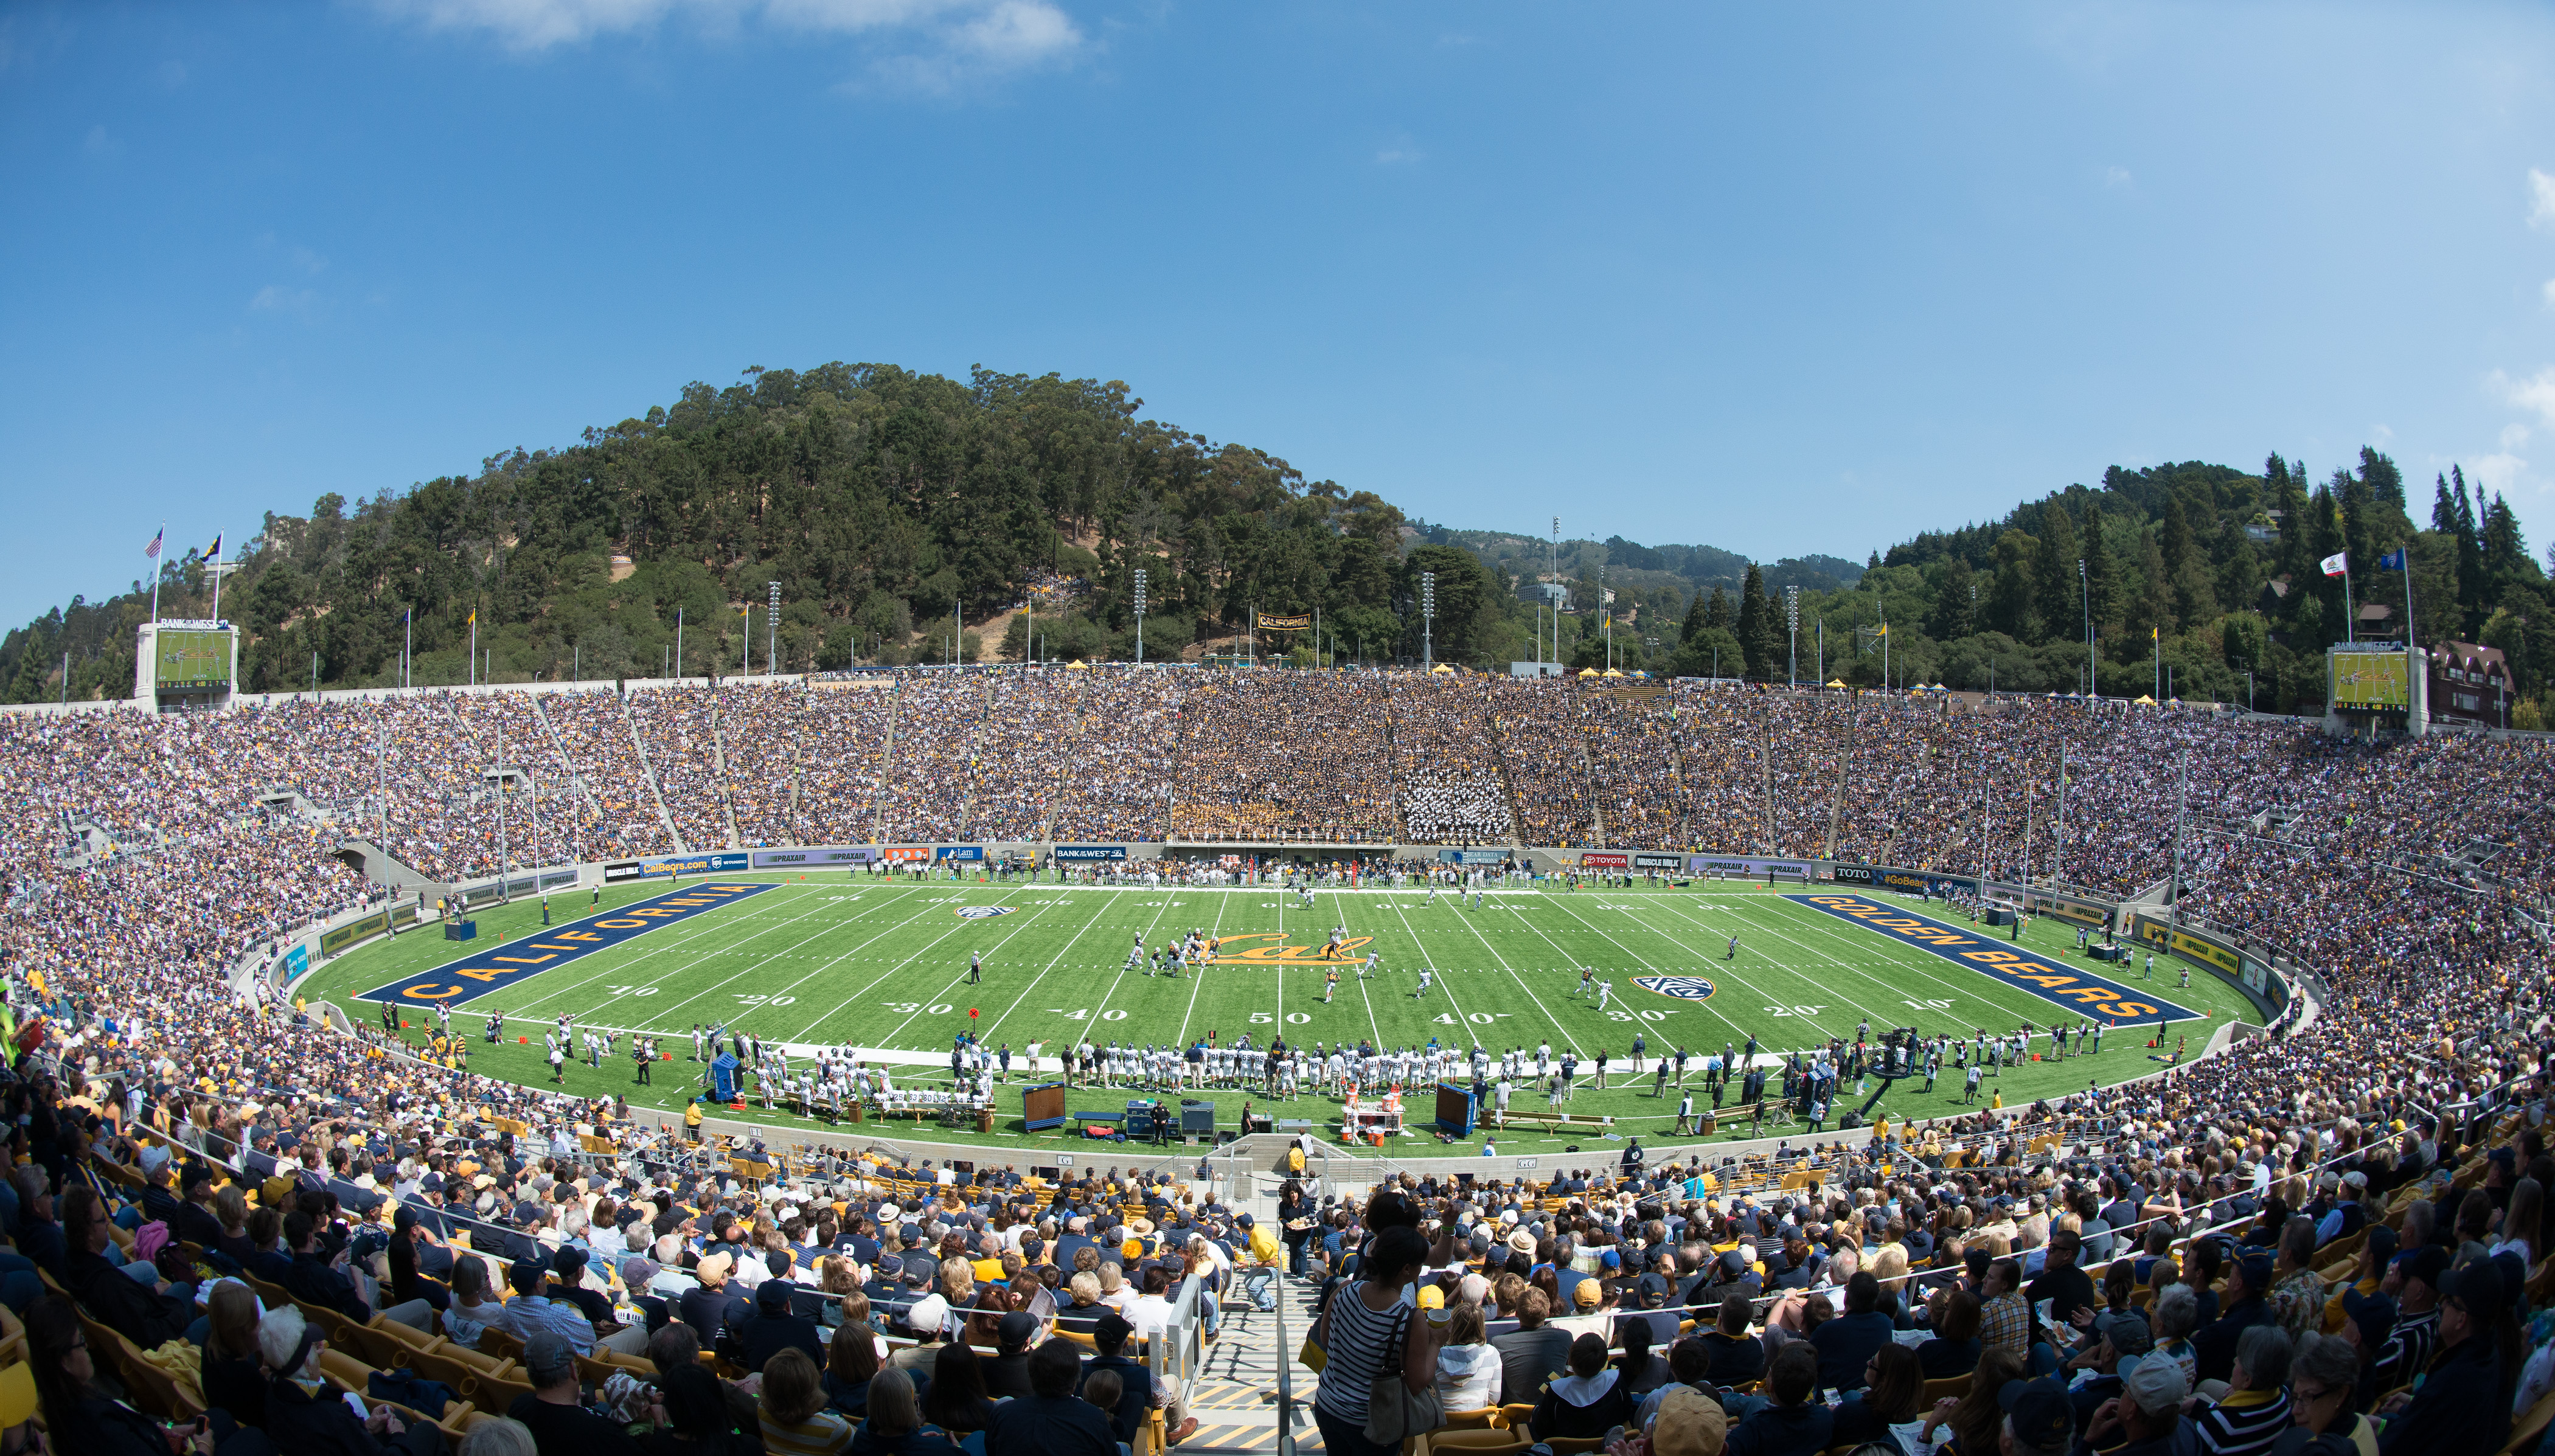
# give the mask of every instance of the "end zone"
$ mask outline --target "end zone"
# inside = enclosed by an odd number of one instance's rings
[[[2124,984],[2072,969],[2044,955],[1973,933],[1952,924],[1848,894],[1788,894],[1784,898],[1894,936],[1966,968],[1996,976],[2066,1011],[2123,1026],[2200,1020],[2202,1015]]]
[[[458,1005],[618,944],[663,925],[780,887],[769,883],[712,883],[672,892],[549,927],[509,944],[501,944],[361,993],[356,999],[374,1003],[396,999],[404,1003]]]

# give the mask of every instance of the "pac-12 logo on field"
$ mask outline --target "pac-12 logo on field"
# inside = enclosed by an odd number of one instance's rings
[[[955,912],[961,918],[977,919],[986,918],[1012,913],[1015,908],[1009,907],[981,906],[959,908]]]
[[[1712,981],[1702,977],[1682,975],[1667,976],[1648,976],[1635,978],[1632,984],[1640,988],[1677,999],[1699,1001],[1710,998],[1717,989]]]

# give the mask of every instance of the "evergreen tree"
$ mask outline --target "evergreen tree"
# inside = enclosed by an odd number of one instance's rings
[[[2456,536],[2459,602],[2463,619],[2458,636],[2463,640],[2474,640],[2489,607],[2483,563],[2482,542],[2477,510],[2470,503],[2461,467],[2452,465],[2453,530]]]
[[[2535,577],[2535,563],[2528,555],[2515,515],[2498,492],[2483,514],[2481,537],[2483,568],[2492,605],[2500,606],[2508,587]]]
[[[2086,503],[2084,529],[2084,552],[2086,579],[2083,590],[2090,599],[2090,612],[2099,642],[2113,624],[2117,598],[2115,562],[2105,539],[2103,514],[2099,497],[2089,496]]]
[[[1722,586],[1715,584],[1707,604],[1705,623],[1707,627],[1729,630],[1734,626],[1734,614],[1728,597]]]
[[[2360,453],[2362,480],[2369,486],[2372,501],[2402,513],[2407,507],[2401,472],[2390,457],[2364,445]]]
[[[1678,641],[1680,646],[1692,642],[1700,632],[1711,626],[1707,613],[1706,598],[1698,594],[1690,604],[1681,624]],[[1717,601],[1721,592],[1716,587],[1712,598]]]
[[[2081,554],[2073,521],[2064,506],[2053,499],[2043,508],[2035,568],[2037,608],[2041,627],[2048,637],[2063,640],[2074,636],[2080,616],[2079,563]]]
[[[1782,636],[1775,612],[1767,598],[1760,567],[1754,561],[1748,567],[1743,583],[1738,620],[1738,637],[1748,658],[1748,674],[1760,680],[1770,680],[1782,667]]]
[[[1948,643],[1973,635],[1976,614],[1977,574],[1965,557],[1956,554],[1949,558],[1936,591],[1933,607],[1926,624],[1927,633],[1940,642]]]

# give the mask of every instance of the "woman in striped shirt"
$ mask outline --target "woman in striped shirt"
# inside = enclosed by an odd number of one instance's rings
[[[1399,1444],[1380,1445],[1365,1438],[1370,1390],[1375,1380],[1397,1364],[1409,1393],[1426,1390],[1435,1377],[1440,1333],[1419,1313],[1409,1287],[1427,1262],[1428,1244],[1414,1228],[1396,1226],[1379,1230],[1361,1257],[1363,1279],[1336,1290],[1316,1331],[1326,1359],[1313,1408],[1316,1421],[1331,1456],[1399,1456]]]

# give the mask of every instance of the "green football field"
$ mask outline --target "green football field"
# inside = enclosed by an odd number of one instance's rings
[[[379,1007],[356,998],[397,985],[466,993],[452,1020],[480,1073],[547,1086],[541,1033],[562,1012],[582,1027],[659,1033],[675,1056],[640,1088],[626,1054],[599,1070],[571,1061],[565,1090],[674,1109],[694,1088],[690,1028],[718,1023],[792,1047],[845,1043],[886,1057],[902,1086],[945,1085],[951,1037],[972,1028],[985,1045],[1023,1052],[1043,1042],[1042,1070],[1075,1038],[1185,1045],[1197,1039],[1420,1045],[1576,1048],[1583,1060],[1570,1111],[1615,1114],[1619,1132],[1665,1135],[1676,1098],[1623,1072],[1638,1033],[1651,1058],[1682,1045],[1700,1055],[1752,1037],[1773,1054],[1855,1036],[1858,1024],[1965,1032],[2076,1021],[2086,1006],[2164,1005],[2164,1047],[2198,1052],[2219,1021],[2255,1018],[2233,987],[2160,956],[2150,982],[2139,965],[2095,965],[2077,954],[2072,925],[2039,920],[2018,945],[1951,910],[1899,898],[1723,883],[1689,889],[1492,892],[1477,909],[1419,892],[1318,891],[1308,910],[1294,892],[1264,888],[1146,891],[845,876],[746,876],[553,896],[548,930],[535,902],[482,910],[476,944],[448,943],[430,927],[359,949],[323,967],[302,990],[372,1023]],[[2095,1057],[2009,1067],[1988,1084],[2010,1104],[2158,1070],[2152,1025],[2115,1029]],[[1193,929],[1223,939],[1226,960],[1171,978],[1126,968],[1138,931],[1150,950]],[[1959,1111],[1963,1086],[1948,1061],[1932,1095],[1915,1078],[1894,1084],[1878,1109],[1897,1120]],[[1284,1103],[1229,1087],[1209,1092],[1228,1126],[1245,1097],[1279,1116],[1336,1122],[1338,1099],[1312,1093]],[[1330,1002],[1319,957],[1334,927],[1345,927],[1353,958],[1380,957],[1372,980],[1347,963]],[[2040,964],[2004,967],[2057,990],[2041,990],[1974,966],[2018,950],[2039,953]],[[1516,1131],[1500,1145],[1526,1153],[1587,1139]],[[1830,894],[1897,926],[1881,928],[1802,902]],[[405,1003],[406,1035],[421,1042],[433,1024],[430,1000]],[[1580,966],[1614,983],[1606,1008],[1578,994]],[[1124,1095],[1095,1089],[1070,1094],[1077,1112],[1123,1106]],[[1005,1094],[996,1138],[1021,1141],[1019,1101]],[[1589,1059],[1602,1048],[1615,1060],[1614,1088],[1597,1091]],[[510,1018],[500,1044],[481,1039],[490,1010]],[[873,1130],[946,1139],[945,1130],[901,1124]],[[1540,1109],[1543,1095],[1519,1087],[1512,1108]],[[974,952],[985,957],[981,984],[965,980]]]

